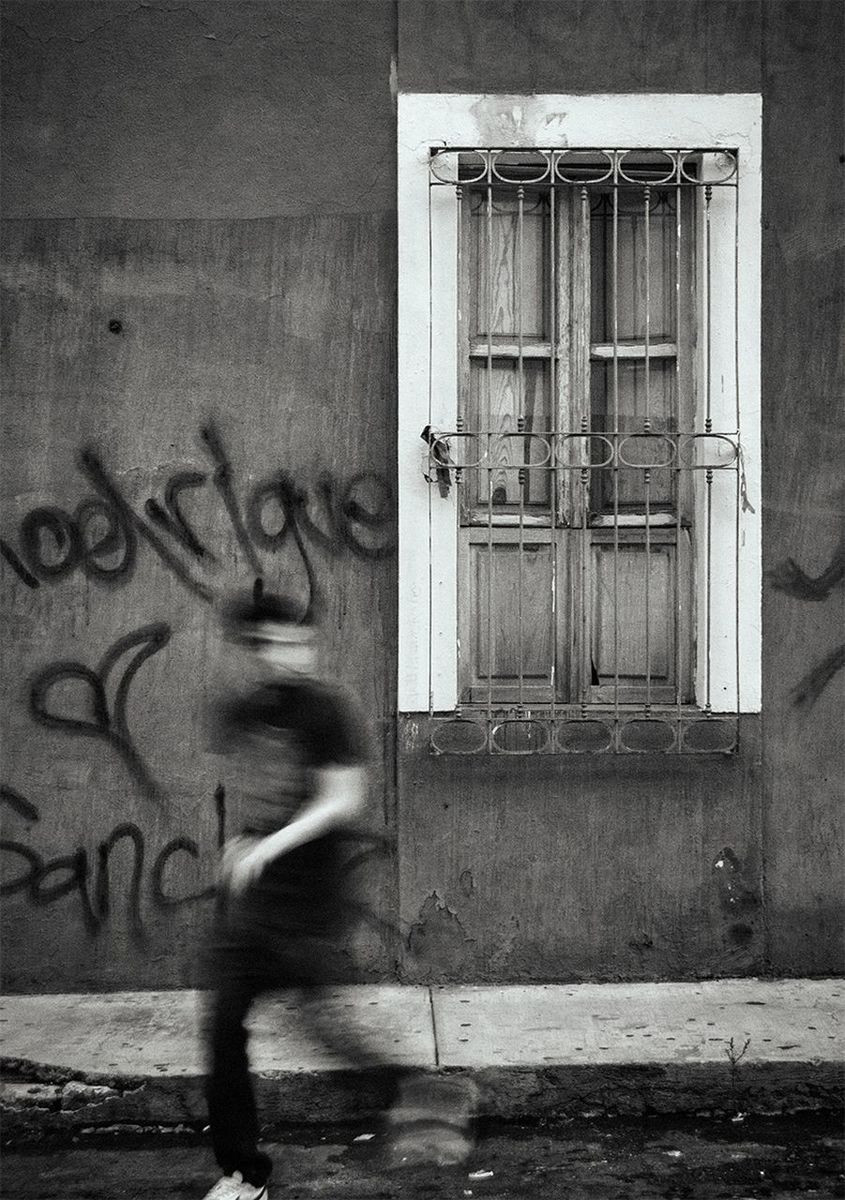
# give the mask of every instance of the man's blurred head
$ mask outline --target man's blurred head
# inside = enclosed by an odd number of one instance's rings
[[[311,676],[316,673],[319,660],[319,640],[318,631],[309,614],[303,615],[290,599],[265,592],[258,584],[251,596],[236,599],[225,608],[223,615],[224,633],[227,639],[252,652],[258,661],[274,675]]]

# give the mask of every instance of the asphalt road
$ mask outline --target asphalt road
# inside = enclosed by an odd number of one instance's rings
[[[581,1120],[553,1125],[481,1127],[470,1161],[458,1168],[389,1166],[387,1135],[371,1127],[296,1130],[268,1146],[276,1164],[271,1200],[509,1200],[754,1200],[758,1198],[839,1200],[845,1196],[845,1140],[841,1116],[827,1115],[799,1119],[750,1117],[728,1122],[655,1119],[640,1121]],[[80,1137],[74,1145],[8,1150],[3,1159],[2,1196],[7,1200],[99,1200],[200,1199],[215,1177],[207,1145],[192,1139],[127,1140],[100,1134]]]

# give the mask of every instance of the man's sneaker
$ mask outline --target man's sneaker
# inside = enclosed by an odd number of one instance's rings
[[[204,1200],[268,1200],[268,1189],[266,1184],[256,1186],[244,1181],[241,1173],[237,1171],[231,1176],[223,1176],[206,1195]]]

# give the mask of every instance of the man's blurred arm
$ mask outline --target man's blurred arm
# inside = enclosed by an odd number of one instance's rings
[[[288,825],[261,840],[248,842],[239,839],[229,845],[224,853],[223,878],[230,891],[239,893],[258,877],[269,863],[289,852],[337,828],[352,822],[363,813],[366,801],[367,772],[364,766],[324,766],[314,771],[314,794]]]

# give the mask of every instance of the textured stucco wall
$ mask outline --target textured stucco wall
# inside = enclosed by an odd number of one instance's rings
[[[2,493],[4,808],[4,985],[35,989],[169,986],[194,981],[225,808],[221,767],[208,748],[202,709],[217,680],[214,604],[231,587],[248,587],[257,574],[307,601],[312,577],[325,604],[331,673],[359,692],[371,720],[375,754],[370,823],[373,834],[393,832],[391,753],[395,627],[394,478],[395,242],[393,112],[389,73],[396,33],[390,4],[126,4],[108,2],[4,5],[4,467]],[[389,919],[394,910],[392,855],[384,848],[352,869],[377,922],[363,926],[342,969],[348,976],[380,977],[392,970]]]
[[[4,985],[31,990],[182,985],[193,981],[223,807],[200,715],[214,676],[212,603],[228,586],[248,584],[258,572],[306,597],[310,569],[326,600],[332,668],[364,696],[375,734],[372,830],[399,835],[397,862],[384,852],[355,868],[378,921],[363,930],[344,969],[364,976],[436,977],[501,979],[827,972],[842,970],[841,672],[841,281],[842,25],[839,4],[822,0],[452,0],[141,3],[38,0],[3,5],[4,462],[2,508],[4,803]],[[411,720],[399,732],[398,791],[394,784],[396,590],[393,515],[395,440],[395,87],[411,91],[761,91],[764,107],[763,415],[764,435],[764,713],[743,730],[743,754],[727,762],[678,766],[661,759],[466,763],[429,757]],[[304,552],[283,528],[284,514],[260,486],[284,471]],[[201,545],[189,544],[177,508]]]
[[[672,977],[766,972],[799,974],[842,971],[843,757],[839,724],[843,696],[841,486],[842,308],[842,158],[843,28],[841,5],[811,0],[608,0],[602,3],[406,0],[399,7],[399,86],[411,92],[761,92],[764,118],[763,383],[764,662],[762,718],[743,725],[740,753],[732,765],[702,760],[687,768],[667,758],[613,761],[436,759],[427,754],[413,717],[404,722],[400,739],[400,887],[402,925],[411,931],[408,977],[456,977],[462,970],[477,978]]]
[[[390,70],[395,44],[395,17],[390,0],[229,0],[176,4],[138,3],[133,0],[41,0],[19,3],[4,3],[4,214],[6,218],[107,217],[166,219],[252,218],[300,213],[369,213],[393,209],[394,157]]]

